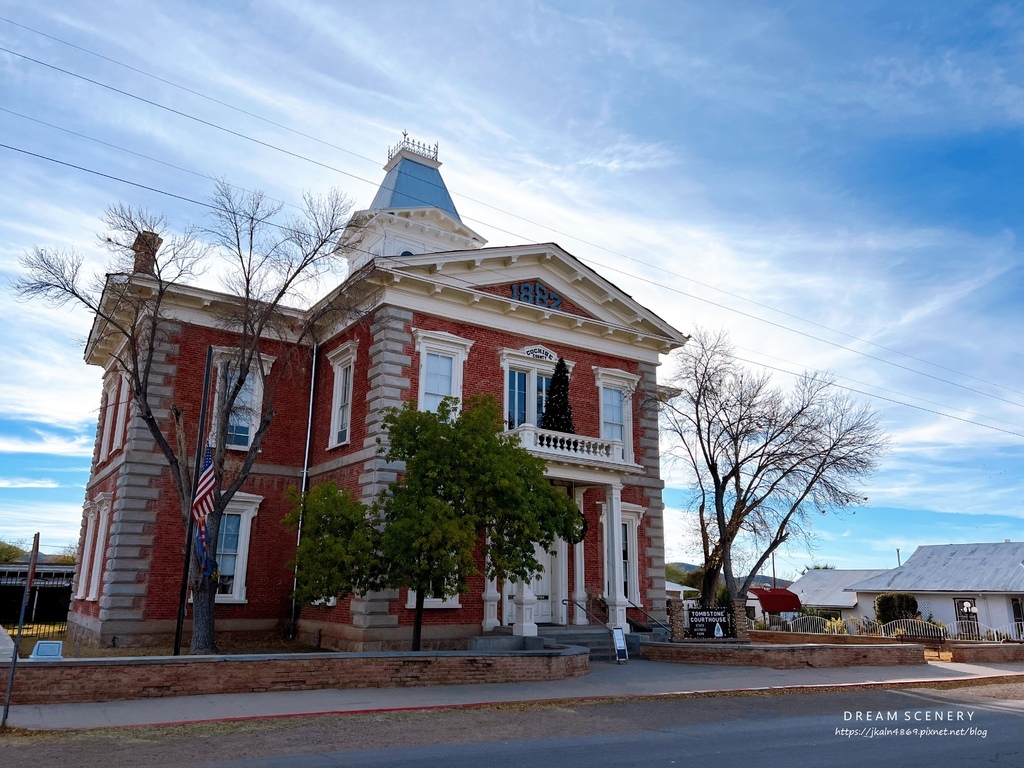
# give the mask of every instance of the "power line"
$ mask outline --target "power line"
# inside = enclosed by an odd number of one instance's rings
[[[832,382],[832,386],[858,394],[951,419],[1018,437],[1024,438],[1024,433],[1004,429],[947,413],[927,408],[891,398],[886,397]],[[737,357],[739,361],[795,376],[799,374],[764,363]]]
[[[581,243],[725,295],[884,351],[1020,395],[1024,392],[902,351],[775,307],[648,262],[460,193],[455,194],[459,197]],[[374,163],[372,159],[346,148],[296,129],[141,69],[4,17],[0,20],[178,89],[224,107],[361,159]],[[375,182],[217,125],[113,87],[9,50],[0,48],[14,55],[128,96],[248,140],[321,166],[370,184]],[[526,240],[530,238],[476,219],[468,218],[503,233]],[[847,351],[857,350],[823,339],[816,339]],[[425,180],[418,181],[441,189],[438,184]],[[719,306],[729,311],[739,311],[719,303]],[[776,327],[788,330],[795,330],[777,323]],[[746,314],[752,319],[763,320],[755,315]],[[899,366],[909,371],[918,372],[905,366]],[[967,387],[968,391],[980,392]],[[881,358],[872,359],[889,362]],[[935,380],[946,380],[932,376]]]
[[[860,381],[849,377],[839,375],[829,371],[811,368],[813,372],[833,378],[851,382],[863,386],[871,387],[879,391],[886,392],[939,407],[946,408],[945,404],[933,401],[903,392],[891,389],[867,382]],[[799,366],[800,364],[794,361],[767,354],[760,351],[737,346],[736,349],[792,365]],[[985,416],[987,420],[1024,429],[1024,424],[1017,423],[991,417]],[[964,409],[956,409],[963,413],[970,413]]]
[[[108,179],[210,209],[218,209],[214,205],[119,177],[53,158],[48,156],[0,143],[0,147]],[[838,384],[833,384],[833,386],[866,396],[951,419],[1014,436],[1024,438],[1024,433],[1020,433],[923,407]],[[756,361],[737,358],[742,361],[792,375],[800,375],[787,370]],[[267,222],[279,229],[287,231],[287,227]]]
[[[374,182],[331,165],[219,125],[115,87],[0,46],[0,50],[23,59],[150,105],[257,144],[369,184]],[[702,297],[667,286],[662,286],[674,292],[718,307],[805,337],[891,366],[1018,407],[1024,408],[1020,403],[885,359],[791,327]],[[607,270],[614,271],[654,285],[661,284],[581,256],[581,261],[596,264]],[[519,238],[524,237],[508,230],[481,222],[509,235]],[[634,258],[618,254],[648,266],[653,266]],[[954,371],[959,375],[970,376]]]
[[[0,111],[95,143],[176,170],[219,183],[223,183],[232,188],[246,193],[253,194],[253,190],[228,183],[220,178],[168,162],[159,159],[127,148],[119,145],[104,141],[95,137],[76,131],[2,107],[0,107]],[[300,207],[288,202],[267,196],[268,200],[299,210]]]

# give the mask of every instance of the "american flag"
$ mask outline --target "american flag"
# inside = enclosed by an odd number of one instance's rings
[[[196,525],[196,543],[198,557],[208,578],[212,573],[212,559],[209,554],[206,525],[207,515],[213,510],[214,500],[215,475],[213,467],[211,446],[207,444],[205,450],[202,468],[191,509],[191,513]]]

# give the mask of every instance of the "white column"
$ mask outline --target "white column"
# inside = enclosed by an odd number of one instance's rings
[[[484,617],[482,621],[482,626],[484,633],[493,630],[498,627],[500,623],[498,617],[498,604],[501,596],[497,588],[497,583],[496,579],[487,579],[482,597],[484,606]]]
[[[629,628],[626,617],[627,600],[623,590],[624,578],[622,555],[623,542],[622,538],[621,483],[613,483],[606,486],[605,520],[606,562],[606,572],[608,587],[606,598],[609,609],[609,626],[622,628],[624,633],[629,633]]]
[[[574,545],[574,588],[572,593],[573,607],[573,625],[586,625],[590,623],[586,612],[582,606],[586,605],[587,596],[585,580],[585,559],[584,542],[580,541]],[[583,506],[584,489],[577,489],[575,495],[575,501],[582,514]]]
[[[516,619],[513,629],[513,636],[538,636],[538,627],[534,620],[534,611],[537,600],[529,582],[517,582],[516,593],[513,600],[516,610]]]
[[[568,615],[568,605],[562,602],[568,595],[568,545],[566,541],[560,538],[555,539],[555,554],[552,560],[552,581],[552,599],[553,620],[555,624],[565,625],[569,624]]]

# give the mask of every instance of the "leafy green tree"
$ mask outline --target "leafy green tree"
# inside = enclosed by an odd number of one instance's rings
[[[23,548],[14,543],[0,540],[0,563],[10,563],[19,562],[24,558],[27,553]]]
[[[687,571],[675,563],[667,563],[665,566],[665,572],[666,580],[679,584],[684,585],[687,577]]]
[[[575,434],[572,412],[569,396],[569,371],[564,359],[560,357],[554,370],[544,410],[539,422],[538,426],[544,429],[571,434]]]
[[[902,619],[919,619],[920,615],[916,599],[912,594],[902,593],[883,593],[877,596],[874,604],[877,623],[883,624]]]
[[[581,529],[581,516],[573,500],[544,476],[545,462],[519,446],[517,435],[504,435],[500,406],[491,395],[476,395],[466,399],[466,408],[459,413],[459,401],[445,398],[436,413],[417,411],[414,403],[384,412],[388,441],[384,454],[389,461],[405,463],[405,473],[376,504],[383,523],[381,550],[387,586],[407,585],[417,592],[412,649],[420,648],[424,599],[428,592],[447,597],[466,591],[468,577],[479,573],[474,554],[481,553],[486,578],[530,580],[542,570],[533,545],[550,550],[556,537],[575,542]]]
[[[533,545],[550,550],[556,536],[572,542],[577,539],[583,522],[574,502],[544,476],[545,462],[519,446],[517,437],[504,434],[500,408],[493,396],[481,395],[468,398],[462,412],[456,399],[444,399],[436,413],[417,411],[413,402],[401,409],[390,409],[383,415],[389,443],[381,450],[389,461],[405,463],[404,473],[370,509],[332,484],[318,485],[304,497],[303,534],[297,557],[299,578],[296,598],[309,604],[332,596],[377,589],[408,586],[417,593],[412,649],[421,648],[423,606],[427,594],[448,597],[466,591],[468,578],[481,572],[477,564],[482,556],[486,578],[528,580],[541,571]],[[294,525],[298,523],[298,509],[289,518]]]
[[[301,515],[303,533],[296,552],[297,576],[295,599],[304,604],[314,604],[330,598],[376,588],[380,579],[377,566],[380,536],[369,509],[354,497],[348,489],[340,489],[334,482],[316,485],[303,497],[291,488],[288,498],[297,506],[285,519],[286,524],[298,527]]]

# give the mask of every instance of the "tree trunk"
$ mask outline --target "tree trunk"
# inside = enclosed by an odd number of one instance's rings
[[[425,588],[416,589],[416,596],[415,613],[411,651],[421,651],[421,640],[422,624],[425,596]]]
[[[703,607],[709,608],[714,606],[717,598],[717,584],[720,572],[720,567],[709,567],[706,563],[701,585],[701,603]]]
[[[214,611],[216,591],[216,582],[204,576],[202,569],[194,558],[192,565],[190,579],[193,602],[193,617],[190,653],[194,655],[218,653],[215,641],[214,625]]]

